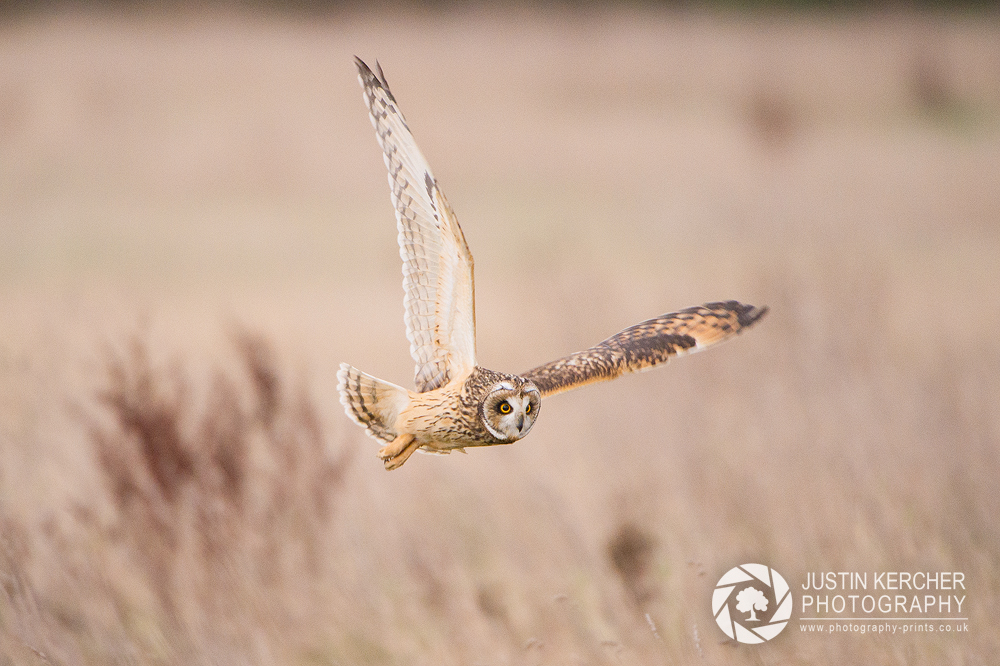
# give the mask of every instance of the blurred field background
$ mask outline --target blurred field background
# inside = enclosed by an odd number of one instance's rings
[[[1000,23],[994,14],[727,12],[689,9],[392,8],[280,13],[238,7],[131,11],[113,3],[93,12],[74,7],[14,12],[0,31],[0,664],[986,664],[1000,650],[1000,339]],[[344,416],[335,393],[337,363],[345,361],[380,377],[411,386],[395,235],[384,170],[351,61],[379,59],[418,141],[458,214],[476,259],[479,362],[516,372],[582,348],[648,316],[711,300],[734,298],[773,308],[767,319],[736,341],[653,372],[551,399],[529,438],[517,444],[444,457],[415,456],[398,472],[385,473],[370,440]],[[797,589],[808,571],[964,571],[970,634],[806,636],[795,623],[761,647],[728,644],[710,616],[711,591],[722,572],[747,561],[769,563]]]

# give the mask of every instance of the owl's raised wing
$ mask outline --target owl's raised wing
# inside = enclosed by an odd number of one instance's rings
[[[411,355],[415,362],[415,383],[418,392],[430,391],[471,372],[475,365],[475,321],[473,259],[459,224],[416,144],[379,67],[377,76],[362,60],[355,58],[359,77],[378,141],[383,150],[397,223],[400,254],[403,261],[404,315]]]
[[[710,303],[663,315],[632,326],[584,351],[578,352],[530,370],[522,375],[536,384],[544,397],[550,396],[589,384],[610,380],[627,373],[644,371],[667,362],[671,357],[695,352],[732,337],[756,322],[769,310],[765,307],[754,307],[734,301]]]

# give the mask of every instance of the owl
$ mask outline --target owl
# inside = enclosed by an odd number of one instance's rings
[[[759,320],[768,310],[731,301],[707,303],[650,319],[626,329],[592,347],[516,375],[479,367],[476,362],[476,344],[473,259],[459,223],[413,138],[379,65],[375,74],[362,60],[355,58],[363,95],[384,156],[396,219],[403,275],[406,332],[415,366],[415,391],[405,389],[342,363],[337,376],[340,399],[348,416],[383,444],[378,453],[388,471],[400,467],[417,449],[433,453],[463,452],[468,447],[510,444],[526,436],[539,416],[542,398],[664,364],[672,357],[698,351],[736,335]]]

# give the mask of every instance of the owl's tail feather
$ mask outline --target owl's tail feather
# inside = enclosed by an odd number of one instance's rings
[[[409,398],[407,390],[397,385],[384,381],[362,372],[346,363],[342,363],[337,374],[340,399],[348,416],[357,423],[366,428],[368,435],[386,442],[392,442],[398,434],[395,430],[396,419],[409,403]]]

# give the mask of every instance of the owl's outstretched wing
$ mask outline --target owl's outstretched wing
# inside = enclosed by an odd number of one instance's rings
[[[383,150],[397,223],[400,254],[403,261],[404,315],[411,355],[415,362],[415,383],[418,392],[430,391],[472,371],[475,364],[475,324],[473,259],[459,224],[416,144],[378,65],[376,75],[362,60],[355,58],[360,81],[378,141]]]
[[[753,324],[766,314],[768,308],[745,305],[735,301],[710,303],[685,309],[648,320],[628,328],[592,347],[530,370],[522,375],[536,384],[544,397],[550,396],[589,384],[610,380],[627,373],[643,371],[667,362],[671,357],[695,352],[732,337]]]

